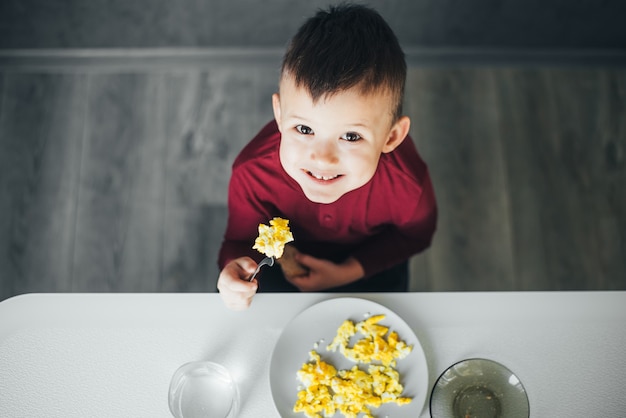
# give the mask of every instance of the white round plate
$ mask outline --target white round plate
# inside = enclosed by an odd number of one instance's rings
[[[333,339],[342,322],[349,319],[356,323],[370,316],[382,314],[387,315],[380,324],[389,327],[391,331],[396,331],[401,339],[413,347],[411,353],[403,359],[397,361],[397,369],[400,374],[401,382],[404,386],[403,396],[414,398],[410,404],[401,406],[392,403],[370,409],[375,417],[413,418],[419,417],[428,394],[428,369],[425,354],[414,332],[399,316],[389,309],[379,304],[367,300],[355,298],[335,298],[313,305],[294,318],[283,331],[274,348],[270,366],[270,382],[273,399],[280,416],[284,418],[304,418],[305,414],[292,412],[300,383],[297,378],[297,372],[305,362],[309,362],[309,352],[314,349],[319,353],[322,359],[333,364],[338,369],[349,369],[355,364],[346,359],[341,353],[326,351],[326,347]],[[343,416],[337,412],[336,417]]]

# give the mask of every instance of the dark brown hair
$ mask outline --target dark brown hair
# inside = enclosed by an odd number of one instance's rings
[[[330,7],[328,11],[320,10],[303,24],[291,41],[284,56],[281,73],[293,77],[296,86],[306,88],[315,102],[322,97],[357,87],[365,94],[381,91],[390,93],[394,103],[391,113],[395,120],[401,116],[406,73],[406,65],[404,54],[394,33],[382,17],[375,11],[365,6],[352,4],[344,4]]]

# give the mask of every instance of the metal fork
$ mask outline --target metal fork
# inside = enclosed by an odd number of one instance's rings
[[[258,265],[256,269],[253,274],[252,274],[248,280],[249,281],[251,281],[256,277],[260,270],[262,266],[266,265],[271,266],[273,266],[275,262],[275,258],[273,257],[265,257]]]

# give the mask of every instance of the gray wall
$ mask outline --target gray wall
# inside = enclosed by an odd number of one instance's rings
[[[305,17],[327,2],[296,0],[241,1],[159,0],[0,0],[0,299],[27,292],[214,291],[218,272],[215,260],[227,218],[226,201],[230,164],[243,146],[271,116],[270,96],[276,89],[277,72],[284,45]],[[411,289],[419,291],[474,290],[590,290],[626,289],[626,119],[626,32],[618,28],[624,15],[617,1],[519,1],[383,0],[370,2],[386,17],[409,52],[406,111],[412,118],[411,134],[430,168],[440,208],[438,231],[432,248],[412,259]],[[570,53],[578,59],[553,59]],[[143,47],[169,47],[163,51]],[[119,48],[102,52],[96,48]]]
[[[172,47],[242,46],[283,46],[305,18],[333,1],[309,0],[92,0],[1,0],[0,5],[0,49],[31,48]],[[372,0],[367,3],[379,10],[396,32],[403,45],[432,48],[483,48],[506,49],[542,48],[557,49],[626,49],[626,31],[624,25],[626,2],[619,0],[398,0]]]

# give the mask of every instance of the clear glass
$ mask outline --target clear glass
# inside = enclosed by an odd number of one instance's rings
[[[234,418],[238,411],[240,401],[238,388],[236,383],[226,368],[216,363],[205,361],[189,362],[182,366],[174,373],[170,385],[168,399],[170,411],[175,418]]]
[[[431,417],[436,418],[529,418],[529,405],[525,388],[515,374],[499,363],[486,359],[468,359],[452,365],[439,377],[432,391],[430,406]]]

